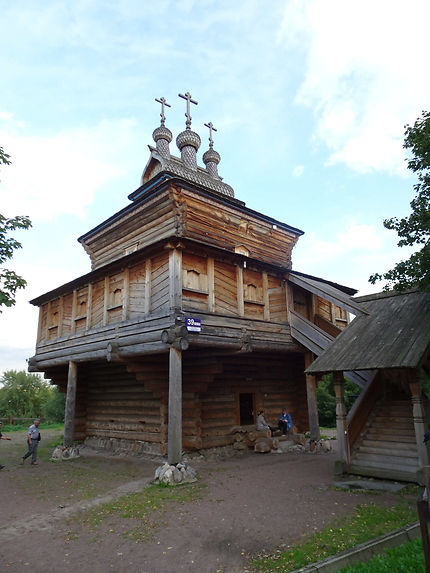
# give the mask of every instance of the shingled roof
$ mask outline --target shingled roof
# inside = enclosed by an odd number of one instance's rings
[[[403,368],[418,368],[424,363],[430,353],[430,293],[414,291],[400,294],[392,291],[354,298],[369,313],[357,316],[326,350],[311,365],[306,371],[309,374],[317,374],[355,370],[365,370]]]

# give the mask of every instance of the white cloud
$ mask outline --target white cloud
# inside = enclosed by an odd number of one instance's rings
[[[287,3],[277,42],[298,47],[306,52],[305,77],[296,94],[296,103],[313,108],[316,118],[315,141],[324,143],[331,151],[329,164],[342,163],[359,172],[378,170],[399,174],[404,173],[404,157],[402,149],[404,123],[412,123],[427,106],[430,96],[430,77],[427,73],[427,26],[430,16],[430,4],[425,0],[412,0],[406,4],[401,2],[364,0],[358,4],[340,0],[301,0]]]
[[[354,219],[350,219],[347,223],[328,239],[321,239],[314,233],[301,237],[293,254],[293,266],[295,270],[311,274],[358,289],[361,295],[382,290],[384,283],[378,283],[374,286],[368,282],[369,276],[376,272],[385,272],[401,259],[408,258],[412,249],[399,249],[396,244],[397,237],[385,229],[357,223]]]
[[[135,121],[128,119],[113,122],[103,121],[97,125],[42,135],[29,134],[24,125],[5,114],[6,121],[0,131],[0,140],[5,151],[11,156],[12,165],[1,170],[2,184],[0,188],[0,196],[2,212],[10,216],[18,213],[29,215],[33,221],[44,221],[51,220],[62,214],[72,214],[82,217],[86,208],[93,202],[95,193],[110,181],[125,175],[127,163],[127,151],[133,148]]]

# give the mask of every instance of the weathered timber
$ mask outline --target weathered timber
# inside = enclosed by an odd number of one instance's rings
[[[69,361],[69,367],[67,387],[67,393],[65,409],[64,439],[64,447],[70,447],[73,445],[74,437],[74,424],[75,414],[76,398],[77,376],[77,365],[75,362]]]

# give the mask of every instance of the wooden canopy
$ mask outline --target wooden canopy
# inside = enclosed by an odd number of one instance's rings
[[[311,365],[305,372],[313,375],[331,372],[339,372],[353,370],[371,370],[378,369],[411,368],[415,369],[427,364],[430,347],[430,293],[414,291],[401,294],[392,291],[354,298],[368,314],[358,315],[330,346]]]

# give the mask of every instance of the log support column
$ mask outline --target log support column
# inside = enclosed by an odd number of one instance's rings
[[[320,434],[318,410],[316,389],[317,389],[316,377],[311,375],[306,374],[306,383],[307,399],[309,423],[310,439],[317,441],[320,439]],[[313,361],[313,356],[311,352],[307,352],[305,356],[305,369],[307,369]]]
[[[182,351],[176,348],[172,345],[169,352],[169,394],[168,417],[168,464],[173,465],[181,462],[182,456]]]
[[[334,388],[336,399],[336,417],[337,437],[338,459],[336,466],[335,473],[338,474],[344,473],[349,464],[349,448],[347,436],[346,408],[344,400],[344,383],[343,372],[333,372],[334,384]]]
[[[424,435],[426,430],[425,421],[425,414],[421,390],[418,378],[418,373],[415,371],[409,373],[409,386],[412,399],[413,413],[414,427],[420,467],[429,466],[429,461],[428,449],[424,441]]]
[[[63,447],[67,448],[73,446],[74,436],[74,430],[75,410],[76,400],[77,378],[77,363],[69,360],[68,375],[67,390],[65,410],[64,439]]]

